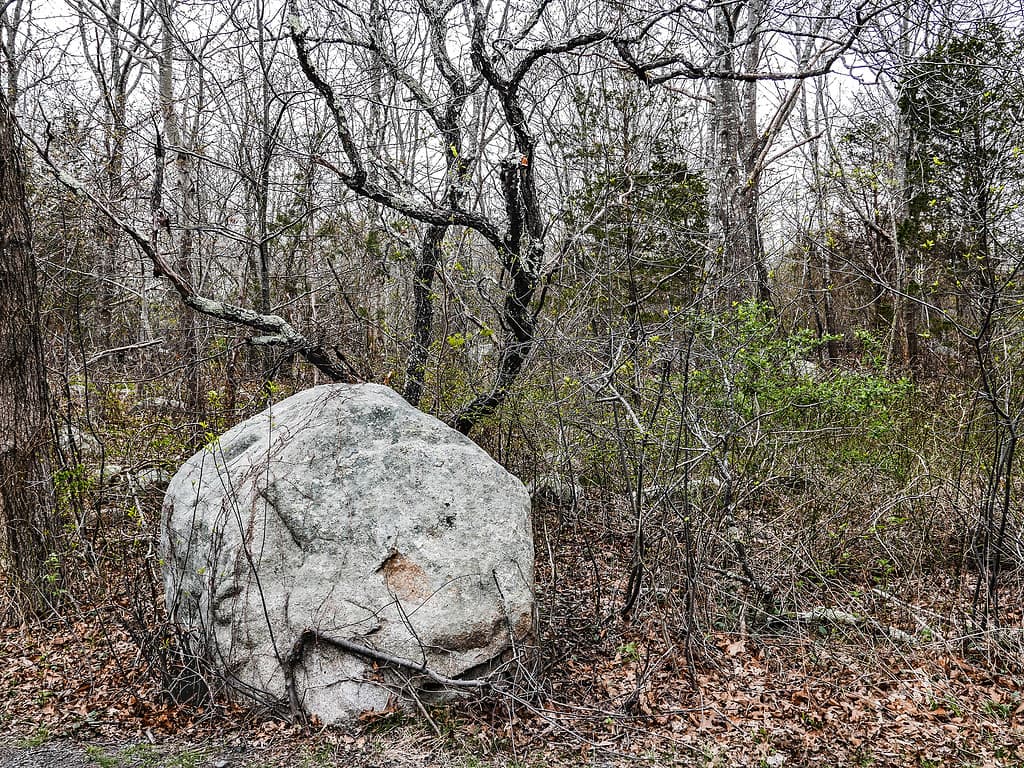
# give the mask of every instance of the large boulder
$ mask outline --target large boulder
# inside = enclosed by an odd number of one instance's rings
[[[262,701],[287,703],[330,724],[388,706],[401,683],[436,691],[438,678],[472,678],[507,659],[529,640],[534,629],[533,556],[529,497],[524,486],[466,437],[412,407],[386,386],[337,384],[316,387],[294,395],[233,428],[188,460],[170,482],[164,501],[162,547],[166,599],[170,617],[191,639],[191,644],[235,692]],[[427,668],[433,676],[411,674],[413,665]]]

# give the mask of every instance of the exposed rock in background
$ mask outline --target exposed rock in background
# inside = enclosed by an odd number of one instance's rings
[[[58,444],[62,452],[70,456],[92,461],[100,459],[103,454],[103,449],[98,439],[91,433],[74,425],[62,424],[57,431]]]
[[[329,638],[422,665],[446,679],[474,675],[507,657],[534,632],[533,549],[527,489],[467,438],[410,406],[391,389],[375,385],[325,385],[301,392],[237,426],[187,461],[171,482],[165,498],[162,545],[168,611],[235,691],[258,700],[288,701],[330,723],[388,706],[400,677],[388,666],[328,643]],[[422,676],[424,690],[436,686]]]
[[[155,397],[147,397],[133,404],[132,409],[133,412],[159,411],[162,412],[180,412],[188,410],[187,404],[180,400],[157,396]]]
[[[576,477],[566,477],[556,474],[546,474],[535,477],[529,484],[529,492],[535,503],[547,505],[554,508],[569,508],[585,496],[585,489]]]
[[[139,489],[144,490],[152,488],[166,488],[172,478],[169,472],[160,467],[149,467],[139,471],[133,476],[133,481]]]

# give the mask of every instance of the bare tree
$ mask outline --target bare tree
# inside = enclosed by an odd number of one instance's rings
[[[174,91],[174,78],[176,39],[173,0],[161,0],[160,7],[161,30],[158,73],[158,96],[164,138],[172,153],[171,195],[166,210],[158,183],[154,185],[152,199],[154,222],[162,216],[174,216],[177,220],[178,243],[174,246],[173,267],[186,281],[194,284],[196,255],[195,228],[197,213],[194,154],[195,134],[186,136]],[[182,318],[183,329],[178,341],[179,353],[184,363],[186,401],[193,411],[201,412],[203,407],[202,371],[199,361],[201,357],[198,322],[193,315]],[[162,166],[164,162],[163,154],[159,152],[156,161]],[[155,236],[153,242],[154,248],[159,247]],[[163,178],[163,167],[157,176]]]
[[[779,58],[762,55],[762,37],[784,13],[754,4],[732,4],[718,48],[699,38],[708,18],[682,7],[663,12],[612,12],[610,25],[570,2],[498,7],[476,2],[377,0],[365,7],[291,4],[286,27],[302,75],[331,119],[337,149],[302,159],[309,168],[325,168],[358,202],[330,201],[364,217],[366,228],[398,236],[411,261],[412,316],[399,327],[405,336],[405,393],[412,403],[421,401],[432,344],[437,276],[444,265],[445,247],[457,239],[491,258],[476,274],[474,301],[488,319],[473,321],[499,342],[487,384],[477,384],[451,416],[452,424],[467,432],[502,405],[524,368],[533,346],[549,279],[557,272],[563,250],[556,245],[569,219],[552,181],[558,175],[544,111],[572,88],[572,77],[552,62],[587,59],[592,67],[615,67],[601,46],[612,40],[622,64],[649,85],[671,85],[680,79],[721,84],[719,103],[719,125],[732,147],[722,153],[732,181],[716,186],[721,237],[737,244],[734,255],[756,272],[755,295],[767,300],[769,288],[758,207],[761,174],[779,154],[771,151],[798,99],[798,86],[784,88],[766,128],[757,121],[760,81],[794,81],[827,72],[857,34],[862,16],[800,15],[793,37],[810,40]],[[326,343],[272,310],[271,286],[270,168],[276,152],[300,154],[282,145],[276,129],[301,99],[271,87],[266,64],[278,41],[265,27],[273,18],[257,13],[254,46],[261,86],[253,102],[261,147],[240,176],[256,209],[250,243],[258,246],[259,312],[244,308],[245,299],[221,301],[224,291],[205,283],[184,255],[198,226],[194,186],[203,183],[195,167],[226,168],[195,141],[191,147],[180,129],[167,34],[161,51],[150,54],[160,62],[159,98],[163,111],[162,137],[174,160],[170,187],[179,240],[172,259],[155,237],[141,236],[127,212],[118,218],[187,303],[210,315],[261,331],[255,341],[303,355],[331,378],[353,378],[353,371],[337,344]],[[182,52],[214,92],[218,87],[204,50]],[[679,52],[704,45],[707,53],[701,64]],[[164,31],[172,29],[170,3],[162,4]],[[153,197],[154,222],[163,200],[156,184]],[[730,258],[721,257],[713,270],[721,276]],[[71,179],[74,190],[98,197]]]
[[[129,97],[137,86],[142,73],[142,58],[148,46],[147,39],[153,12],[145,3],[124,3],[120,0],[98,3],[78,1],[73,4],[77,17],[78,40],[84,60],[95,81],[101,102],[103,193],[111,209],[118,210],[125,206],[125,164],[129,129],[128,124]],[[124,270],[120,261],[123,255],[122,234],[114,221],[99,221],[102,244],[96,269],[97,291],[95,328],[107,347],[113,346],[115,326],[113,319],[117,283]]]
[[[668,85],[687,80],[709,83],[712,103],[710,134],[714,234],[719,243],[719,253],[707,263],[710,290],[724,285],[729,299],[751,297],[766,303],[771,301],[770,271],[763,238],[762,180],[768,167],[793,148],[776,148],[799,101],[803,81],[827,75],[856,42],[866,24],[878,11],[861,2],[845,16],[834,12],[828,3],[820,7],[781,8],[761,0],[734,0],[700,9],[686,5],[652,16],[637,34],[616,39],[616,48],[624,64],[649,86]],[[777,82],[782,88],[774,99],[767,98],[760,85]],[[765,121],[758,118],[763,104],[773,105]],[[708,30],[695,38],[693,30]]]
[[[431,227],[423,241],[417,272],[417,330],[407,376],[409,393],[418,399],[418,373],[429,333],[430,312],[426,301],[438,250],[447,227],[459,226],[477,233],[496,253],[500,267],[501,305],[497,310],[502,345],[490,389],[478,394],[452,417],[453,424],[465,433],[501,406],[524,366],[534,340],[536,318],[543,302],[542,286],[547,269],[549,214],[545,209],[538,166],[544,161],[533,117],[536,98],[529,90],[529,77],[545,57],[587,49],[610,36],[603,30],[576,31],[567,22],[557,38],[538,39],[537,27],[555,18],[545,2],[518,19],[473,0],[465,3],[399,3],[386,11],[392,22],[386,40],[371,16],[356,12],[330,19],[332,29],[313,34],[296,1],[291,4],[290,33],[303,72],[331,110],[342,152],[342,165],[329,165],[345,185],[356,194]],[[430,173],[417,179],[397,171],[387,157],[371,157],[354,124],[353,97],[331,83],[329,45],[334,42],[375,52],[397,84],[424,113],[434,128],[413,151],[444,154],[443,194],[417,194],[417,184],[430,183]],[[467,201],[468,177],[481,158],[465,144],[465,121],[475,119],[507,145],[503,152],[493,150],[482,171],[496,176],[502,216],[491,212],[485,200]],[[437,94],[437,83],[418,79],[392,53],[404,40],[415,40],[418,33],[428,37],[431,69],[448,92]],[[488,116],[467,114],[465,108],[471,93],[484,93],[481,103]],[[455,62],[449,52],[451,35],[459,35],[469,54]],[[404,19],[405,29],[398,28],[397,19]]]
[[[31,11],[31,1],[17,0],[13,3],[5,3],[0,13],[0,53],[3,57],[3,63],[7,80],[7,99],[10,105],[16,104],[19,93],[19,84],[18,80],[24,57],[24,51],[19,50],[19,29],[26,17]]]

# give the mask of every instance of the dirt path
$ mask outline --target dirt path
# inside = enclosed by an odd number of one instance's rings
[[[38,746],[25,748],[9,746],[0,746],[0,768],[95,768],[95,764],[87,759],[83,748],[61,743],[53,743]]]
[[[39,744],[24,742],[12,744],[0,744],[0,768],[262,768],[271,764],[259,761],[253,753],[221,754],[210,748],[171,747],[164,745],[155,746],[145,742],[132,744],[85,744],[64,740],[54,740]]]
[[[52,738],[44,742],[0,740],[0,768],[337,768],[457,768],[505,768],[516,763],[502,759],[486,758],[469,753],[450,754],[444,751],[401,750],[389,751],[376,746],[340,752],[325,745],[290,745],[283,741],[267,746],[235,746],[213,743],[197,744],[169,741],[153,745],[147,742],[99,742],[88,744],[62,738]]]

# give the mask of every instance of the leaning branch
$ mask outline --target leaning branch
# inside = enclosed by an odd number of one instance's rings
[[[59,183],[78,197],[87,199],[100,212],[133,240],[139,249],[152,263],[155,275],[166,278],[178,294],[181,301],[189,308],[213,318],[258,331],[265,335],[252,339],[253,343],[280,346],[301,356],[332,380],[350,383],[359,380],[358,374],[337,349],[332,351],[312,343],[283,317],[275,314],[262,314],[247,308],[198,294],[188,280],[170,264],[155,246],[155,242],[124,220],[102,201],[89,191],[83,183],[60,168],[53,161],[46,147],[40,146],[33,137],[25,134],[27,140],[32,143],[49,172]]]
[[[93,365],[108,357],[126,352],[137,350],[164,343],[165,339],[161,338],[157,338],[127,345],[107,349],[100,352],[87,359],[85,363],[86,367]]]

